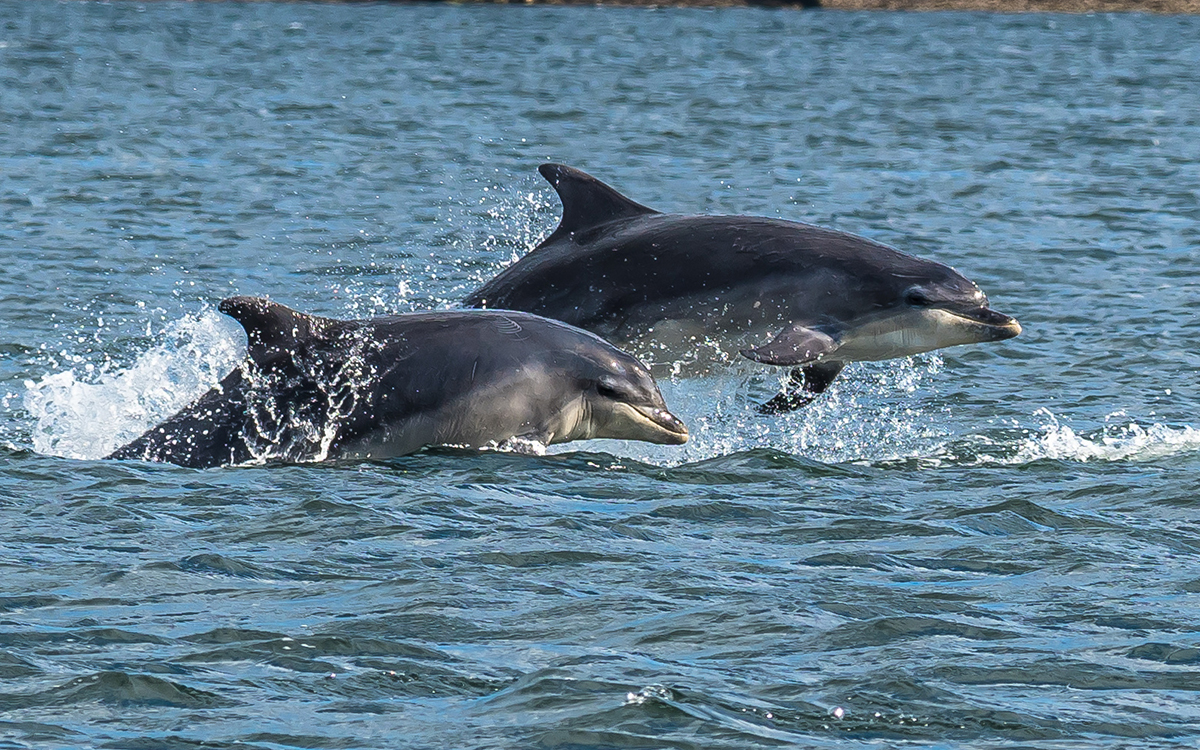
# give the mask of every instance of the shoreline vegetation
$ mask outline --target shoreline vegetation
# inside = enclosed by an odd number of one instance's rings
[[[810,9],[851,10],[931,11],[980,11],[1010,13],[1045,12],[1054,13],[1094,13],[1131,12],[1161,14],[1200,14],[1200,0],[453,0],[459,2],[498,2],[576,5],[679,6],[713,7],[750,6],[790,7]]]

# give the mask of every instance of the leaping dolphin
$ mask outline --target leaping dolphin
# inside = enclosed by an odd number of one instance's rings
[[[305,461],[340,458],[397,456],[435,445],[482,447],[518,437],[547,444],[602,437],[681,445],[688,439],[687,429],[668,409],[648,370],[639,361],[592,334],[563,323],[520,312],[456,311],[405,314],[364,320],[337,320],[303,314],[263,298],[235,297],[221,301],[219,309],[242,324],[249,338],[246,361],[196,402],[107,457],[159,461],[199,468],[261,460]]]
[[[637,203],[584,172],[559,164],[544,164],[538,169],[559,194],[564,209],[558,228],[536,248],[465,298],[467,307],[521,310],[571,323],[639,353],[658,347],[677,351],[682,341],[715,341],[727,356],[737,352],[756,362],[793,367],[789,387],[759,409],[770,413],[800,408],[826,389],[847,362],[891,359],[956,345],[1003,340],[1017,336],[1022,329],[1015,319],[992,310],[979,287],[952,268],[852,234],[786,220],[757,217],[664,214]]]

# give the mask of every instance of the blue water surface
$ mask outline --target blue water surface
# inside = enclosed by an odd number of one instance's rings
[[[1193,747],[1200,736],[1200,416],[1200,18],[1142,15],[1031,15],[398,4],[0,2],[0,742],[4,747],[249,748],[1113,748]],[[660,211],[777,215],[852,231],[955,266],[1026,327],[1019,339],[850,368],[822,401],[797,414],[764,419],[752,407],[775,390],[783,373],[747,363],[706,377],[665,379],[662,390],[694,435],[683,448],[605,441],[565,445],[543,456],[439,450],[381,462],[196,469],[98,459],[192,399],[239,362],[245,338],[215,307],[230,294],[264,295],[304,311],[342,318],[448,306],[538,242],[558,222],[558,199],[535,171],[544,160],[574,164]]]

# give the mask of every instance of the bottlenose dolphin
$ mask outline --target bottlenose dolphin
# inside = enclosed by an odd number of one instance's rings
[[[687,429],[668,409],[648,370],[639,361],[592,334],[556,321],[520,312],[470,310],[405,314],[364,320],[337,320],[303,314],[263,298],[235,297],[221,301],[219,309],[242,324],[249,340],[245,362],[196,402],[107,457],[159,461],[200,468],[259,460],[303,461],[404,455],[432,445],[483,447],[520,437],[546,444],[601,437],[680,445],[688,439]]]
[[[559,194],[564,211],[557,229],[532,251],[465,298],[468,307],[522,310],[580,326],[648,358],[655,348],[678,354],[681,347],[712,344],[727,358],[737,352],[757,362],[794,367],[788,387],[760,409],[768,413],[800,408],[826,389],[847,362],[891,359],[956,345],[1008,339],[1021,333],[1017,320],[989,309],[987,297],[975,284],[951,268],[851,234],[792,221],[759,217],[663,214],[635,202],[584,172],[560,164],[544,164],[538,169]]]

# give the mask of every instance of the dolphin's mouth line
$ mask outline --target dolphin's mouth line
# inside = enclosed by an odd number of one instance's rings
[[[689,436],[687,428],[682,421],[665,409],[628,404],[637,415],[665,434],[670,444],[681,444],[686,442]]]
[[[959,308],[941,307],[940,309],[949,314],[974,324],[986,326],[995,329],[997,334],[1004,334],[1004,338],[1016,337],[1021,332],[1022,328],[1016,319],[987,307],[971,308],[967,309]]]

